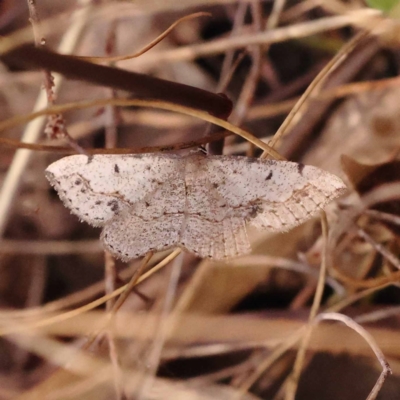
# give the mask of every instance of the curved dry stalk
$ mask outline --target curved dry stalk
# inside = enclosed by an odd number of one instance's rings
[[[319,33],[330,30],[337,29],[350,25],[362,23],[369,18],[374,18],[380,15],[379,11],[371,9],[362,9],[345,15],[323,18],[316,21],[307,22],[262,32],[255,34],[247,34],[215,40],[211,42],[181,47],[176,49],[154,52],[138,59],[134,65],[141,68],[152,66],[158,63],[169,62],[189,61],[200,57],[209,56],[226,52],[227,50],[244,48],[253,45],[262,45],[281,42],[288,40],[310,36]]]
[[[206,12],[197,12],[183,17],[174,22],[174,23],[161,34],[147,45],[137,52],[131,54],[118,56],[93,57],[91,56],[76,56],[76,58],[96,63],[107,62],[111,63],[130,59],[139,57],[151,49],[159,43],[172,32],[173,29],[181,23],[185,21],[191,20],[203,16],[210,16],[213,14]]]
[[[285,159],[280,154],[256,137],[248,132],[231,124],[225,120],[213,116],[205,112],[171,103],[159,101],[132,99],[101,99],[99,100],[85,101],[53,106],[40,111],[10,118],[0,123],[0,131],[7,129],[32,120],[38,117],[45,115],[72,110],[83,109],[94,107],[99,107],[107,105],[122,106],[137,106],[162,109],[176,112],[195,117],[204,120],[213,124],[219,126],[240,136],[247,140],[274,157],[279,160]],[[114,154],[118,154],[118,149],[110,149]]]
[[[9,217],[11,213],[9,211],[18,188],[21,181],[21,178],[31,157],[31,152],[24,150],[19,150],[15,155],[4,179],[0,194],[0,237],[2,237]],[[91,7],[78,8],[73,14],[70,28],[63,37],[59,47],[59,51],[65,53],[69,53],[73,51],[85,26],[86,18],[90,15]],[[26,128],[22,136],[22,141],[30,143],[36,142],[40,136],[45,122],[45,118],[38,118],[30,123]],[[40,92],[33,110],[39,110],[47,106],[47,94],[43,91]],[[12,48],[15,44],[12,39],[7,39],[3,38],[1,42],[1,50],[8,46]],[[54,82],[54,92],[58,92],[63,79],[61,76],[57,76]],[[89,4],[90,0],[80,0],[81,5]]]
[[[380,90],[400,84],[400,77],[395,77],[376,81],[349,83],[315,94],[311,94],[312,100],[338,98],[348,96],[359,93],[364,93],[369,91]],[[247,115],[246,120],[249,121],[266,118],[282,114],[290,111],[296,103],[297,97],[272,104],[261,105],[257,105],[250,108]],[[0,140],[1,145],[12,148],[24,148],[39,151],[51,151],[69,153],[73,152],[70,147],[57,146],[41,144],[28,143],[2,137]],[[123,151],[134,153],[139,152],[155,152],[164,150],[162,146],[155,146],[146,148],[134,149],[127,149]],[[210,135],[195,142],[188,142],[188,147],[200,145],[213,140],[214,135]],[[176,145],[173,149],[187,148]],[[216,135],[218,140],[222,134],[218,133]],[[150,122],[154,121],[154,119],[145,122]],[[237,65],[231,68],[235,69]],[[176,124],[178,121],[172,121]]]
[[[400,277],[400,271],[393,272],[390,276],[382,276],[375,278],[366,279],[362,280],[353,278],[347,275],[342,272],[336,266],[332,268],[332,276],[336,279],[341,281],[352,287],[354,289],[374,289],[377,287],[386,287],[386,285],[394,284],[399,281]]]
[[[94,309],[105,303],[110,299],[115,297],[123,293],[128,285],[124,285],[113,292],[83,306],[67,312],[47,318],[26,323],[20,322],[11,327],[0,327],[0,336],[3,336],[24,331],[28,329],[33,329],[46,326],[67,320],[81,314]],[[138,279],[137,284],[139,284],[150,277],[153,274],[162,268],[175,258],[182,252],[178,248],[158,264]]]
[[[19,335],[10,339],[28,351],[67,371],[66,375],[70,373],[82,379],[66,381],[62,387],[56,386],[55,379],[45,382],[54,384],[45,388],[40,385],[19,395],[13,397],[20,399],[45,397],[47,400],[70,399],[90,397],[92,389],[104,388],[111,381],[112,373],[112,366],[99,356],[88,354],[70,343],[64,343],[58,340],[44,336],[36,336],[34,341],[28,336]],[[206,388],[199,388],[195,385],[189,385],[185,382],[180,382],[156,377],[148,397],[154,400],[169,399],[196,399],[209,400],[213,399],[226,400],[233,399],[237,393],[234,389],[221,385],[210,385]],[[134,398],[142,377],[134,368],[125,368],[121,371],[124,382],[124,388],[129,398]],[[253,395],[245,395],[242,400],[254,400],[258,398]]]
[[[70,308],[104,291],[104,286],[103,282],[98,282],[78,292],[67,296],[62,299],[53,301],[45,304],[40,307],[36,307],[15,311],[3,311],[0,315],[0,320],[3,318],[18,318],[35,317],[49,313],[53,313],[62,309]],[[266,266],[289,270],[304,274],[310,274],[314,277],[314,270],[299,262],[279,257],[263,255],[248,255],[232,261],[228,268],[232,268],[255,267],[265,268]],[[77,245],[81,242],[70,245],[79,247],[70,248],[66,242],[61,242],[59,246],[68,246],[65,250],[68,254],[73,251],[84,252],[89,244],[89,251],[102,252],[98,239],[82,243],[82,247]],[[340,297],[344,297],[344,288],[339,283],[328,276],[326,282],[336,293]],[[124,279],[132,276],[134,269],[130,267],[120,272],[120,277]],[[43,252],[55,242],[49,242],[44,244]],[[162,265],[158,264],[154,267],[157,271],[164,266],[164,260]],[[62,252],[58,252],[57,245],[55,241],[56,248],[53,254],[63,254]],[[17,245],[23,247],[31,244],[23,242]],[[140,283],[147,278],[147,272],[140,279]],[[180,300],[176,305],[181,304],[183,297],[180,295]],[[225,268],[222,264],[217,268]],[[39,244],[31,243],[33,247]],[[17,243],[13,249],[16,251]],[[27,253],[31,254],[29,247]],[[197,268],[196,273],[202,269]],[[193,283],[188,287],[193,288]],[[399,278],[393,278],[394,281]],[[155,272],[152,268],[150,271]],[[184,306],[179,308],[187,308]]]
[[[312,93],[316,94],[322,87],[328,77],[346,58],[349,53],[365,38],[370,34],[366,31],[358,34],[339,51],[320,72],[309,86],[293,108],[269,143],[271,147],[275,147],[284,134],[290,130],[301,118],[310,99],[311,92]],[[267,153],[264,152],[260,157],[263,158],[267,157]]]
[[[117,300],[113,306],[111,311],[113,312],[111,313],[116,313],[124,303],[134,287],[137,285],[140,278],[144,269],[148,264],[150,260],[154,253],[151,250],[150,252],[146,254],[146,255],[141,262],[140,266],[138,268],[132,276],[130,282],[126,285],[125,286],[125,290]]]
[[[313,322],[318,312],[321,302],[326,278],[328,254],[328,223],[325,211],[321,211],[321,219],[322,231],[324,240],[320,272],[316,290],[312,306],[310,312],[308,324],[306,327],[301,343],[299,347],[291,376],[288,377],[286,388],[285,399],[288,400],[294,400],[295,398],[302,367],[304,363],[307,346],[312,334]]]
[[[128,284],[124,285],[124,290],[120,296],[110,308],[109,312],[107,313],[107,317],[103,325],[90,335],[83,347],[85,349],[89,348],[99,337],[99,336],[103,334],[106,330],[108,334],[113,336],[113,330],[112,326],[113,322],[113,318],[117,312],[124,303],[128,297],[132,290],[137,284],[142,272],[149,262],[154,253],[150,251],[144,257],[141,261],[139,267],[135,271],[130,280]],[[106,296],[115,293],[115,289],[114,291],[110,293],[106,292]],[[111,298],[107,301],[106,305],[109,305]]]
[[[375,400],[385,380],[388,375],[393,374],[389,364],[386,360],[384,355],[377,344],[375,340],[361,325],[357,324],[354,320],[347,316],[342,314],[336,313],[322,313],[315,319],[315,323],[318,323],[324,320],[332,320],[339,321],[343,323],[363,337],[364,339],[369,345],[375,354],[378,360],[382,367],[382,371],[378,379],[366,400]]]
[[[325,211],[321,210],[321,221],[323,241],[323,246],[321,264],[320,272],[319,276],[315,295],[310,313],[309,319],[310,323],[316,316],[322,300],[323,293],[326,277],[328,266],[328,253],[329,249],[328,244],[328,232],[329,230],[327,217]]]
[[[266,371],[286,352],[292,348],[301,338],[304,333],[305,327],[303,327],[296,332],[283,343],[277,346],[271,354],[262,362],[258,365],[256,369],[248,378],[243,381],[238,389],[239,391],[239,395],[237,399],[236,398],[233,400],[239,400],[242,395],[247,392],[260,377]]]
[[[61,341],[40,335],[34,336],[35,340],[31,340],[33,336],[27,335],[15,335],[9,339],[31,352],[39,355],[51,361],[55,365],[65,366],[69,364],[69,370],[74,372],[79,375],[86,376],[90,374],[95,374],[99,372],[99,368],[103,368],[109,366],[109,364],[100,358],[89,355],[78,349],[72,344],[61,343]],[[74,362],[70,363],[73,356]],[[109,372],[112,367],[108,367]]]
[[[181,150],[196,147],[215,141],[219,140],[231,135],[232,133],[225,131],[202,137],[193,141],[180,142],[170,145],[152,146],[148,146],[137,148],[98,148],[86,149],[87,154],[137,154],[159,152]],[[42,144],[31,144],[7,138],[0,137],[0,146],[17,149],[27,149],[31,150],[67,154],[77,154],[71,147],[57,146]]]
[[[0,314],[0,320],[5,319],[17,318],[24,319],[34,318],[66,309],[76,306],[91,298],[104,292],[104,282],[100,281],[78,292],[73,293],[60,299],[47,303],[39,307],[32,307],[28,309],[23,309],[15,311],[2,311]],[[177,249],[166,257],[147,272],[140,276],[138,283],[140,283],[144,281],[161,269],[177,256],[181,250]],[[122,271],[119,275],[121,279],[126,279],[131,277],[137,267],[134,265]],[[121,288],[118,288],[118,292],[112,293],[113,298],[121,294]],[[99,245],[98,240],[97,243]]]

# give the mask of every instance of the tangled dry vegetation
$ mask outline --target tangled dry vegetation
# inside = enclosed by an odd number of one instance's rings
[[[400,390],[399,283],[400,169],[398,158],[400,122],[399,56],[399,22],[355,0],[256,1],[244,2],[209,0],[154,1],[97,1],[3,0],[0,11],[1,152],[0,230],[2,234],[0,281],[0,399],[301,399],[398,399]],[[207,143],[213,153],[259,156],[267,142],[286,159],[314,165],[341,176],[350,188],[347,194],[326,209],[326,213],[283,235],[249,231],[253,253],[221,264],[178,251],[159,253],[125,264],[104,253],[98,241],[99,231],[81,223],[65,209],[43,176],[47,165],[69,152],[135,152],[175,150]],[[162,89],[157,78],[182,83],[209,92],[185,92],[180,85]],[[234,105],[231,114],[229,99],[212,95],[223,91]],[[60,57],[57,52],[84,58]],[[54,79],[49,70],[60,72]]]

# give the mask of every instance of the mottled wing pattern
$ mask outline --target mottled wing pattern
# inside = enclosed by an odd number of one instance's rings
[[[144,155],[97,155],[90,157],[83,155],[77,155],[66,157],[55,162],[46,169],[46,176],[57,191],[61,199],[68,208],[81,219],[94,226],[103,226],[115,216],[125,212],[135,204],[140,202],[158,190],[163,184],[176,178],[183,164],[182,158],[174,155],[165,155],[159,156],[151,154]]]
[[[190,251],[201,257],[219,259],[229,258],[248,253],[251,251],[244,220],[237,217],[227,217],[221,221],[215,222],[210,221],[195,215],[190,215],[186,221],[186,226],[181,239],[181,245]]]
[[[120,259],[127,260],[141,256],[152,250],[157,251],[179,246],[187,249],[202,257],[220,259],[237,256],[251,251],[246,232],[246,222],[275,232],[287,230],[303,222],[344,191],[345,186],[339,178],[320,169],[291,162],[281,162],[243,157],[190,155],[189,156],[144,154],[140,155],[98,155],[91,157],[79,155],[64,158],[50,165],[46,171],[46,176],[58,192],[65,205],[81,219],[95,226],[103,226],[102,239],[106,248]]]
[[[175,173],[163,183],[158,184],[156,189],[151,192],[107,223],[104,228],[101,237],[107,249],[118,257],[126,261],[144,255],[150,251],[166,250],[179,245],[181,229],[184,223],[186,202],[184,174],[185,168],[182,158],[175,166]]]
[[[114,218],[106,224],[101,235],[101,238],[106,248],[117,257],[125,261],[142,256],[151,251],[157,251],[166,250],[172,247],[176,247],[179,241],[179,233],[182,225],[184,214],[175,215],[171,214],[161,216],[152,220],[149,219],[145,221],[141,218],[131,213],[124,213]]]
[[[233,257],[242,254],[247,253],[251,250],[248,239],[244,219],[234,210],[230,209],[226,201],[215,188],[209,179],[207,171],[207,163],[208,157],[196,154],[191,156],[186,157],[187,162],[185,173],[186,195],[186,217],[182,229],[180,245],[200,256],[218,259]]]
[[[217,191],[226,201],[229,207],[242,209],[248,213],[245,217],[246,221],[256,226],[273,231],[284,231],[302,223],[321,209],[330,201],[344,192],[345,186],[339,178],[321,169],[292,162],[288,162],[246,158],[248,157],[210,156],[207,161],[208,176]]]

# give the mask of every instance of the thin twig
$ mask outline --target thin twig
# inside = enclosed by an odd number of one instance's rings
[[[63,112],[75,109],[82,109],[107,105],[124,106],[130,106],[134,105],[138,106],[162,109],[181,113],[205,120],[232,132],[242,137],[268,153],[276,159],[281,160],[285,159],[278,152],[256,137],[248,132],[222,119],[213,116],[205,112],[171,103],[159,101],[132,99],[106,99],[68,103],[47,108],[47,109],[24,115],[16,116],[0,122],[0,131],[13,127],[41,116],[51,114],[57,112]],[[115,154],[120,153],[116,149]]]
[[[394,306],[390,307],[387,307],[383,309],[365,313],[354,318],[355,321],[360,324],[370,323],[374,323],[383,319],[387,319],[393,316],[399,317],[398,316],[400,313],[400,306]]]
[[[395,267],[400,270],[400,260],[391,252],[387,249],[381,244],[376,242],[364,229],[358,227],[357,231],[358,235],[373,246],[374,249],[378,252]]]
[[[252,60],[252,65],[250,70],[244,83],[234,109],[229,121],[235,125],[242,125],[250,105],[253,99],[258,82],[261,68],[262,59],[261,48],[258,44],[250,47],[250,52]],[[262,28],[262,11],[259,2],[251,4],[252,15],[254,20],[253,24],[255,32],[259,32]]]
[[[116,290],[117,286],[117,278],[118,278],[115,265],[115,261],[112,255],[107,251],[105,251],[104,254],[105,271],[104,284],[105,290],[105,294],[108,295],[112,293]],[[106,304],[106,310],[110,312],[115,302],[115,298],[111,298]]]
[[[234,64],[238,64],[233,62],[235,51],[231,49],[225,52],[223,63],[221,69],[219,81],[217,87],[217,92],[222,92],[226,89],[232,74]],[[234,16],[233,25],[229,35],[233,36],[237,34],[244,23],[245,15],[247,10],[248,4],[245,2],[239,2],[237,9]]]
[[[392,278],[392,282],[388,279],[390,281],[379,285],[376,285],[372,287],[356,293],[351,295],[344,299],[329,307],[326,311],[333,312],[338,312],[360,300],[380,291],[392,285],[397,284],[400,278],[400,274],[397,274],[397,278]]]
[[[255,371],[246,379],[242,382],[239,388],[238,387],[240,395],[242,395],[247,392],[260,377],[266,371],[285,353],[293,347],[301,338],[304,331],[304,327],[292,335],[281,344],[275,348],[271,354],[262,362],[258,365]],[[237,398],[233,400],[238,400]]]
[[[148,392],[152,386],[154,381],[156,372],[160,363],[162,350],[166,341],[170,335],[172,330],[175,326],[178,315],[172,318],[168,318],[171,312],[176,294],[179,279],[181,272],[183,260],[182,254],[176,258],[173,264],[169,281],[162,309],[159,327],[154,338],[154,343],[150,354],[146,362],[147,366],[146,371],[146,375],[137,399],[141,400],[147,398]]]
[[[315,95],[311,94],[311,99],[328,99],[351,95],[351,94],[374,90],[379,90],[386,87],[392,86],[400,82],[398,77],[375,82],[361,82],[343,85],[336,88],[329,89]],[[247,120],[256,120],[262,118],[266,118],[282,114],[288,112],[296,104],[296,99],[290,99],[278,103],[272,104],[255,106],[250,109],[247,116]],[[25,148],[38,151],[50,151],[67,153],[71,153],[70,147],[50,146],[43,144],[32,144],[2,137],[0,143],[4,146],[14,148]],[[202,145],[214,139],[217,140],[229,134],[220,133],[214,138],[214,136],[209,136],[190,142],[173,145],[171,149],[176,150]],[[142,148],[120,149],[121,153],[133,153],[154,152],[163,151],[166,146],[155,146]],[[103,149],[98,149],[96,152],[109,154],[109,152]],[[393,218],[393,223],[396,223],[396,218]],[[89,154],[94,153],[88,149]]]
[[[142,260],[140,265],[133,275],[130,281],[125,287],[124,291],[115,303],[111,311],[115,314],[125,302],[132,290],[138,283],[142,273],[144,269],[145,269],[154,253],[152,252],[148,252]]]
[[[292,20],[298,18],[309,11],[319,6],[321,2],[322,3],[326,1],[324,0],[305,0],[296,4],[283,13],[281,18],[283,22],[287,22]]]
[[[87,340],[82,348],[87,349],[96,341],[101,341],[105,332],[106,336],[112,329],[114,321],[114,317],[119,309],[124,303],[130,294],[132,290],[137,284],[142,272],[147,265],[149,261],[153,254],[153,252],[149,252],[142,260],[138,268],[137,268],[128,284],[124,286],[124,289],[121,294],[119,298],[116,300],[107,316],[107,318],[104,324],[94,332],[90,334]],[[106,302],[114,298],[113,294],[119,291],[115,290],[114,292],[103,297],[107,298]],[[119,392],[119,389],[116,391]]]
[[[107,120],[105,125],[105,148],[115,148],[117,145],[117,135],[118,117],[116,108],[111,105],[106,108],[106,116]],[[108,294],[114,291],[117,286],[117,274],[114,257],[105,249],[105,277],[106,289],[105,293]],[[114,51],[116,39],[116,34],[117,20],[112,20],[109,26],[105,47],[106,54],[110,54]],[[112,308],[115,302],[114,299],[110,299],[106,306],[107,311],[111,311]],[[114,89],[106,89],[110,94],[111,99],[116,97],[116,93]]]
[[[339,237],[341,237],[343,233],[347,231],[352,227],[357,216],[358,216],[366,210],[379,203],[388,201],[397,200],[400,198],[400,186],[399,182],[388,183],[382,184],[374,188],[362,196],[360,203],[353,206],[352,208],[342,212],[340,216],[340,223],[335,226],[336,229],[332,232],[332,243],[336,243]]]
[[[46,40],[42,32],[40,24],[41,24],[38,11],[36,5],[36,0],[29,0],[27,1],[30,17],[29,19],[31,23],[34,36],[34,41],[36,46],[39,47],[45,46]],[[49,70],[43,70],[44,78],[44,86],[47,98],[48,105],[54,104],[55,96],[53,89],[54,89],[54,78]]]
[[[70,309],[88,301],[97,295],[104,293],[104,281],[100,281],[80,291],[64,297],[61,299],[47,303],[40,307],[37,307],[15,311],[7,311],[7,318],[36,318],[40,316],[44,316],[48,313],[52,313],[66,309]],[[144,281],[164,267],[179,254],[181,250],[177,249],[166,257],[147,272],[140,277],[138,283],[140,283]],[[123,271],[119,275],[121,279],[130,279],[137,268],[136,263]],[[110,298],[114,298],[122,293],[124,289],[120,288],[105,297],[104,303]]]
[[[375,354],[378,360],[382,367],[382,371],[378,379],[366,400],[375,400],[385,380],[388,375],[392,374],[392,371],[382,352],[374,339],[361,325],[357,324],[354,320],[349,317],[342,314],[334,313],[323,313],[316,318],[315,323],[317,323],[323,320],[332,320],[339,321],[343,323],[352,329],[365,339]]]
[[[19,187],[23,173],[30,160],[32,153],[27,150],[19,150],[15,155],[4,179],[0,194],[0,239],[3,235],[8,221],[11,214],[10,209],[13,203],[14,198]],[[78,9],[72,14],[70,28],[63,37],[59,47],[60,53],[69,53],[73,51],[78,41],[85,26],[86,19],[90,14],[92,8],[83,6],[90,4],[90,0],[81,0]],[[22,136],[22,142],[35,143],[39,139],[46,119],[43,117],[32,121],[26,128]],[[47,96],[45,92],[40,91],[38,98],[34,107],[34,111],[42,110],[47,104]],[[54,92],[57,93],[62,82],[62,76],[56,76],[54,83]]]
[[[225,119],[231,113],[232,103],[226,96],[195,87],[136,72],[108,66],[94,64],[90,62],[78,59],[72,56],[58,53],[45,49],[40,49],[28,44],[14,49],[7,53],[4,57],[24,69],[48,68],[69,78],[131,92],[132,97],[145,99],[165,101],[205,111],[211,114]]]
[[[176,62],[193,60],[200,57],[213,55],[223,53],[230,49],[235,49],[244,48],[253,45],[263,45],[272,43],[276,43],[288,40],[310,36],[322,32],[341,28],[350,25],[365,22],[369,18],[373,18],[381,14],[376,10],[368,9],[364,9],[344,15],[322,18],[318,20],[309,22],[301,23],[287,27],[278,28],[271,31],[254,34],[246,34],[222,39],[218,39],[208,43],[192,45],[171,50],[154,52],[138,59],[135,62],[135,67],[142,68],[165,62]]]
[[[400,226],[400,217],[394,214],[386,213],[381,211],[375,210],[365,210],[365,214],[370,216],[376,219],[394,224]]]
[[[233,133],[226,131],[221,131],[215,134],[202,137],[195,140],[191,140],[183,142],[179,142],[174,144],[170,144],[155,146],[148,146],[132,148],[115,148],[111,149],[103,148],[89,148],[85,150],[89,154],[138,154],[159,152],[181,150],[200,146],[210,142],[220,140],[228,136],[233,135]],[[30,144],[2,137],[0,137],[0,146],[17,149],[25,149],[48,152],[66,154],[75,154],[76,152],[69,147],[48,145],[44,144]]]
[[[127,60],[138,57],[142,55],[151,49],[159,43],[170,34],[172,30],[182,22],[205,16],[211,16],[211,14],[206,12],[197,12],[183,17],[176,21],[167,29],[161,34],[142,49],[134,53],[126,55],[116,56],[95,57],[87,56],[80,56],[76,58],[98,63],[103,62],[114,63],[120,61]]]
[[[295,398],[297,388],[301,373],[302,365],[303,367],[306,351],[306,349],[312,334],[313,327],[313,323],[312,323],[316,316],[321,303],[326,278],[328,254],[328,223],[325,211],[321,211],[321,221],[324,244],[322,254],[320,273],[316,290],[312,306],[310,311],[309,320],[297,353],[297,356],[293,367],[293,371],[287,382],[285,397],[286,400],[294,400]]]
[[[309,86],[293,108],[269,143],[271,147],[275,147],[280,139],[300,120],[309,101],[311,93],[319,92],[328,77],[346,58],[349,53],[365,38],[370,34],[366,31],[358,34],[339,51],[321,71]],[[261,156],[261,158],[265,158],[268,154],[265,151]]]
[[[273,7],[270,15],[267,21],[266,25],[266,29],[269,30],[275,29],[278,26],[281,15],[285,6],[286,0],[275,0],[273,3]]]
[[[83,290],[65,297],[59,300],[47,303],[39,308],[33,308],[15,311],[7,311],[7,316],[16,318],[37,316],[74,307],[104,292],[104,282],[101,281],[83,289]],[[304,264],[291,260],[283,258],[263,255],[249,255],[233,260],[229,268],[240,268],[249,267],[268,268],[272,267],[284,269],[310,275],[314,277],[318,277],[313,269],[309,268]],[[344,288],[335,280],[328,276],[326,282],[336,293],[338,297],[342,298],[345,293]],[[120,273],[120,279],[126,279],[131,277],[134,271],[133,266],[126,269]],[[157,271],[169,262],[169,257],[148,272],[152,274]],[[101,250],[98,241],[93,241],[100,253]],[[140,282],[149,276],[147,272],[140,278]],[[181,250],[177,250],[173,253],[173,257]],[[220,264],[219,268],[224,268]]]
[[[30,264],[30,268],[29,285],[25,303],[25,308],[35,307],[39,307],[42,302],[44,296],[47,276],[47,265],[45,257],[35,257]],[[15,366],[15,370],[22,374],[30,355],[24,348],[16,348],[13,355]],[[35,340],[32,337],[27,340]]]
[[[69,135],[66,125],[65,120],[61,114],[48,115],[47,123],[44,131],[49,138],[55,139],[62,138],[66,139],[72,148],[79,153],[85,154],[84,149]],[[41,31],[39,14],[36,5],[36,0],[28,0],[28,5],[30,16],[30,21],[33,27],[35,46],[38,47],[45,47],[46,39]],[[43,69],[44,81],[44,87],[47,98],[47,105],[55,105],[54,79],[52,72],[47,69]]]
[[[111,321],[110,326],[107,330],[106,337],[108,344],[109,354],[113,372],[115,393],[117,400],[122,400],[123,396],[123,383],[117,344],[115,340],[113,321]],[[117,277],[118,279],[116,268],[115,261],[112,255],[108,251],[104,251],[105,267],[105,292],[107,296],[116,290],[117,284]],[[106,311],[110,313],[115,303],[115,298],[110,298],[106,303]]]
[[[81,307],[50,317],[46,317],[40,320],[36,319],[32,322],[18,326],[12,327],[4,327],[0,328],[0,336],[7,335],[24,331],[27,329],[34,329],[50,325],[67,320],[81,314],[94,309],[104,304],[111,298],[116,297],[125,292],[129,284],[127,284],[116,290],[111,295],[106,295]],[[175,258],[182,252],[178,248],[158,264],[139,278],[136,284],[138,284],[147,279],[153,274],[162,268]]]

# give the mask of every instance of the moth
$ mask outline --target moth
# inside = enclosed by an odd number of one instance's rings
[[[46,177],[58,193],[65,206],[82,220],[96,227],[102,227],[101,239],[105,248],[115,256],[125,261],[142,256],[150,251],[158,251],[178,247],[192,252],[201,257],[208,257],[218,260],[238,256],[251,251],[246,231],[247,223],[268,231],[286,231],[302,223],[343,193],[346,187],[340,178],[316,167],[290,162],[259,159],[237,156],[209,156],[196,152],[188,155],[166,154],[70,156],[55,162],[46,169]]]

